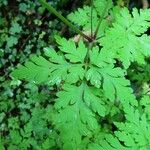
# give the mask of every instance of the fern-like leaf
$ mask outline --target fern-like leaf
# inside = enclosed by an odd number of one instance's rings
[[[115,132],[116,137],[121,141],[128,147],[134,149],[137,147],[137,149],[149,149],[150,147],[150,138],[149,140],[150,134],[150,129],[149,122],[146,117],[145,114],[140,114],[139,110],[136,110],[132,107],[128,105],[126,105],[124,111],[125,109],[126,116],[125,114],[127,122],[123,123],[115,122],[115,124],[119,130]]]
[[[147,31],[147,30],[150,26],[150,10],[140,10],[139,14],[137,9],[133,9],[132,16],[131,15],[127,9],[128,8],[124,8],[116,15],[116,19],[114,23],[113,22],[113,27],[109,29],[106,33],[106,36],[100,39],[99,41],[102,46],[103,46],[103,50],[107,52],[108,56],[110,51],[114,53],[112,57],[116,58],[121,61],[122,61],[125,68],[128,68],[131,62],[136,61],[140,64],[144,64],[145,63],[144,58],[150,56],[149,48],[150,44],[150,42],[149,37],[145,35],[142,34]]]
[[[103,0],[101,1],[95,0],[92,2],[94,2],[93,6],[94,6],[93,10],[93,14],[92,17],[90,13],[91,11],[91,7],[87,6],[84,6],[82,9],[80,8],[76,11],[68,15],[68,19],[73,22],[79,26],[81,26],[82,27],[85,32],[86,30],[86,32],[91,30],[91,16],[92,18],[93,29],[94,31],[96,30],[99,19],[102,19],[100,27],[98,34],[98,36],[103,36],[106,29],[108,28],[109,24],[109,20],[105,19],[108,15],[109,10],[112,8],[113,4],[112,5],[112,0]]]
[[[130,103],[133,105],[137,105],[137,102],[134,95],[133,96],[133,91],[130,87],[130,82],[126,79],[124,78],[125,74],[125,71],[118,67],[119,68],[115,68],[113,65],[109,65],[107,62],[107,55],[106,58],[102,58],[103,54],[101,57],[101,52],[99,52],[97,47],[94,47],[92,51],[90,51],[90,64],[91,64],[89,69],[86,73],[86,79],[90,81],[92,85],[93,85],[98,88],[101,86],[102,86],[105,93],[105,96],[111,101],[115,101],[116,99],[122,102],[126,102],[125,101]],[[127,94],[123,95],[125,94],[123,93],[129,93]],[[109,63],[109,60],[108,61]],[[127,100],[129,101],[126,101]]]
[[[92,93],[90,88],[89,88],[83,83],[78,87],[73,85],[65,84],[63,87],[63,91],[61,91],[57,94],[58,98],[55,105],[55,109],[56,109],[58,113],[57,114],[54,118],[54,121],[57,128],[60,132],[60,136],[62,141],[63,141],[64,145],[63,144],[64,149],[77,149],[81,142],[83,137],[85,136],[89,136],[93,133],[91,132],[95,130],[98,128],[98,123],[95,117],[95,112],[98,111],[98,113],[102,116],[106,115],[105,114],[105,108],[102,102],[97,96]]]
[[[55,37],[59,45],[60,43],[60,50],[65,54],[63,55],[59,54],[55,52],[56,51],[50,48],[45,48],[45,53],[48,58],[49,56],[49,61],[44,58],[45,57],[39,56],[33,56],[30,58],[30,62],[25,63],[24,67],[22,65],[18,67],[18,69],[13,72],[12,75],[13,76],[19,79],[24,79],[38,83],[49,81],[52,85],[53,84],[57,83],[58,85],[62,80],[66,80],[68,82],[72,83],[76,82],[81,79],[83,79],[84,74],[85,70],[83,68],[83,63],[86,53],[87,50],[82,42],[80,42],[78,47],[76,47],[75,43],[71,40],[67,41],[66,39],[58,37]],[[78,64],[73,64],[76,62],[83,62]],[[70,59],[70,62],[66,61]]]

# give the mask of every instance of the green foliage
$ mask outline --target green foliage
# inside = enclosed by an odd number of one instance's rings
[[[92,32],[93,36],[97,28],[98,22],[100,22],[100,26],[97,34],[91,43],[81,38],[78,43],[72,38],[68,39],[55,34],[56,45],[50,47],[49,44],[55,44],[50,41],[46,42],[44,37],[47,33],[45,31],[41,32],[42,20],[36,19],[32,22],[36,27],[36,33],[32,35],[33,39],[24,47],[25,51],[37,48],[36,54],[32,54],[29,59],[23,64],[19,64],[17,68],[11,72],[12,81],[4,82],[1,86],[6,92],[0,99],[0,125],[0,130],[2,134],[0,141],[1,150],[5,147],[9,150],[29,149],[42,150],[56,149],[71,150],[121,150],[150,150],[150,109],[149,76],[150,38],[147,31],[150,26],[150,10],[141,10],[133,9],[131,14],[127,8],[120,8],[114,5],[111,0],[104,1],[94,0],[92,18],[90,18],[91,12],[91,6],[87,5],[68,15],[68,18],[85,32]],[[0,54],[2,58],[9,50],[17,45],[25,27],[21,25],[20,20],[14,18],[9,29],[5,29],[9,34],[3,33],[4,40],[1,47]],[[25,2],[26,3],[20,3],[19,8],[22,13],[27,13],[26,11],[30,9],[33,4]],[[11,85],[15,90],[13,90],[7,85]],[[7,22],[4,18],[2,25]],[[31,51],[24,56],[28,57]],[[7,52],[4,52],[4,44]],[[40,9],[38,13],[43,13]],[[18,62],[24,62],[24,59]],[[37,44],[36,48],[33,43]],[[3,77],[0,81],[4,81]],[[7,104],[4,100],[8,101]]]
[[[105,37],[100,39],[99,41],[103,47],[105,52],[106,50],[108,53],[108,55],[110,51],[113,51],[114,58],[116,58],[122,62],[124,67],[127,68],[129,67],[131,62],[136,62],[140,64],[145,64],[145,57],[149,57],[150,55],[149,50],[150,44],[149,46],[150,41],[150,37],[145,34],[142,34],[146,32],[150,25],[149,20],[150,22],[150,11],[149,9],[145,10],[140,10],[139,14],[137,9],[133,9],[132,16],[131,15],[127,9],[128,8],[124,8],[119,14],[116,14],[115,20],[117,20],[113,23],[113,27],[107,31]],[[115,38],[114,35],[118,35]]]
[[[60,28],[62,24],[55,26],[59,22],[56,20],[47,20],[38,25],[34,22],[41,22],[42,14],[37,17],[37,9],[38,8],[37,2],[25,0],[23,1],[17,0],[15,5],[13,1],[2,0],[0,3],[0,69],[0,131],[0,150],[6,149],[11,150],[15,150],[19,149],[26,150],[31,148],[36,149],[53,149],[55,146],[55,138],[58,134],[52,131],[51,123],[49,117],[49,115],[51,108],[50,102],[51,103],[53,98],[53,94],[49,95],[54,90],[46,85],[42,85],[39,87],[32,83],[28,84],[24,82],[10,78],[10,73],[16,67],[16,63],[21,63],[28,59],[30,54],[34,53],[41,54],[40,50],[47,46],[51,43],[53,43],[53,35],[51,31],[52,29],[54,33],[58,32],[58,28]],[[38,114],[39,109],[43,112],[40,111],[40,117]],[[56,2],[52,5],[56,7]],[[41,122],[38,127],[37,122]],[[44,104],[46,106],[43,110]],[[48,36],[44,34],[46,32]],[[35,124],[37,125],[34,129]]]
[[[85,6],[81,9],[80,7],[77,12],[76,10],[75,12],[68,15],[68,19],[70,20],[79,26],[82,26],[84,31],[91,31],[91,21],[92,21],[92,24],[93,28],[92,30],[95,31],[98,23],[99,18],[103,17],[102,22],[101,20],[101,24],[98,34],[99,38],[100,37],[104,35],[104,32],[108,27],[110,23],[109,19],[106,19],[108,15],[109,10],[113,7],[112,1],[110,0],[105,1],[105,0],[99,2],[98,0],[95,0],[93,6],[94,4],[95,9],[93,9],[93,15],[92,20],[91,19],[91,14],[90,16],[91,11],[91,7],[89,6]]]

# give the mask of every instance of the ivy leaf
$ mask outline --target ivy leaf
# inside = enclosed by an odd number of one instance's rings
[[[12,25],[10,29],[10,33],[13,34],[20,33],[22,31],[22,27],[16,22],[14,21],[13,20]]]
[[[15,36],[11,36],[7,38],[7,46],[10,48],[17,44],[18,42],[18,38]]]

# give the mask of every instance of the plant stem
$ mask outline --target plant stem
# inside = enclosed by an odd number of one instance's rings
[[[127,0],[126,5],[127,8],[129,8],[129,6],[130,0]]]
[[[94,36],[96,39],[100,26],[102,21],[104,17],[107,10],[107,5],[108,5],[107,3],[101,17],[100,18],[95,32]]]
[[[92,51],[94,44],[94,42],[90,42],[89,44],[88,42],[88,47],[87,51],[84,61],[87,65],[89,63],[89,52]],[[88,68],[87,67],[86,65],[85,71],[86,69],[86,72]]]
[[[92,38],[87,36],[88,35],[86,35],[80,30],[69,21],[59,13],[58,12],[58,11],[54,9],[51,5],[44,0],[38,0],[40,4],[44,7],[50,12],[52,13],[56,16],[63,22],[77,33],[84,37],[86,39],[90,42],[92,41]]]
[[[91,36],[93,39],[93,0],[91,0],[91,17],[90,15],[91,19]]]

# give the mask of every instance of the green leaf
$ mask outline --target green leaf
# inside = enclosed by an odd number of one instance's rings
[[[110,8],[112,8],[113,4],[112,6],[112,1],[110,0],[105,1],[103,0],[102,2],[97,0],[92,1],[94,2],[93,12],[92,19],[93,29],[93,33],[96,30],[99,19],[102,18],[101,24],[100,27],[98,34],[99,37],[103,36],[106,29],[108,28],[109,24],[109,20],[107,20],[104,18],[108,16],[108,12]],[[83,31],[85,31],[85,33],[91,31],[91,16],[90,11],[91,13],[91,7],[87,6],[84,6],[82,9],[80,8],[76,11],[72,13],[71,12],[68,16],[68,19],[73,22],[79,26],[83,27]],[[105,13],[104,11],[105,9]]]
[[[25,63],[25,66],[20,65],[17,70],[15,70],[12,74],[13,77],[20,79],[25,79],[31,81],[33,81],[39,83],[43,82],[48,80],[49,76],[49,75],[51,72],[52,71],[50,67],[52,67],[51,63],[42,57],[41,56],[37,57],[39,56],[31,56],[30,60],[32,61]]]
[[[102,87],[104,91],[105,95],[109,100],[113,102],[117,100],[118,102],[118,100],[123,103],[126,102],[128,102],[132,104],[133,105],[137,105],[137,102],[134,95],[133,96],[133,91],[130,87],[130,83],[129,80],[125,79],[125,71],[118,67],[116,68],[112,65],[107,65],[109,64],[104,61],[107,61],[107,57],[106,56],[106,60],[102,59],[100,59],[102,55],[101,56],[101,52],[99,52],[97,48],[93,48],[91,52],[90,53],[90,63],[91,65],[85,75],[86,79],[93,85],[98,88]]]
[[[142,97],[140,101],[140,105],[143,109],[143,111],[147,116],[147,117],[150,121],[150,98],[147,94],[147,97],[146,95]]]
[[[52,84],[59,84],[62,80],[66,80],[67,82],[74,83],[81,79],[83,79],[85,71],[83,67],[84,63],[83,63],[86,53],[87,49],[86,49],[84,44],[80,42],[78,47],[76,47],[74,42],[70,40],[71,41],[67,41],[67,40],[63,38],[57,37],[57,41],[60,45],[61,51],[65,53],[63,57],[63,54],[58,53],[54,50],[51,48],[45,48],[45,55],[49,57],[49,61],[44,58],[41,56],[31,56],[29,62],[26,62],[24,66],[22,65],[18,66],[18,69],[13,72],[12,76],[19,79],[24,79],[38,83],[46,82],[47,81]],[[74,64],[74,62],[83,62],[80,64]],[[67,62],[68,59],[70,59],[70,62]]]
[[[115,54],[111,56],[114,58],[118,58],[117,59],[122,62],[124,67],[127,68],[130,66],[131,62],[136,61],[140,64],[145,64],[145,59],[144,61],[145,56],[149,56],[149,49],[145,48],[148,47],[149,42],[149,38],[145,35],[138,37],[140,35],[147,31],[147,30],[150,25],[149,20],[150,22],[149,12],[150,10],[141,10],[139,14],[137,10],[138,9],[134,9],[132,13],[133,17],[131,15],[127,9],[128,8],[123,8],[116,16],[114,24],[113,22],[113,27],[108,30],[107,31],[105,37],[101,38],[99,41],[102,46],[107,53],[108,57],[110,54],[108,53],[112,52]]]
[[[0,148],[1,150],[5,150],[5,146],[4,148],[3,144],[0,137]]]
[[[0,57],[3,57],[4,53],[4,50],[2,49],[0,49]]]
[[[92,108],[90,109],[94,110],[92,111],[96,113],[97,112],[100,116],[104,117],[106,114],[106,110],[104,101],[103,96],[104,95],[101,95],[98,89],[97,89],[95,88],[91,88],[87,86],[86,85],[84,92],[84,100],[87,105],[88,106]],[[98,94],[99,93],[97,96],[96,92],[98,90]]]
[[[76,10],[75,12],[68,15],[68,19],[77,24],[80,26],[84,26],[90,23],[90,16],[87,15],[90,13],[90,7],[86,6],[83,6],[85,7],[81,9],[80,7],[77,12]],[[79,18],[83,17],[82,18],[82,19]]]
[[[93,67],[89,69],[86,73],[86,78],[89,82],[90,79],[91,84],[98,88],[100,88],[102,79],[101,74],[96,70],[98,69]]]
[[[106,115],[105,114],[105,107],[103,106],[103,102],[95,95],[94,94],[94,90],[91,89],[86,86],[88,85],[82,84],[78,87],[73,85],[65,84],[63,87],[63,91],[60,91],[57,95],[58,97],[56,101],[55,108],[58,112],[54,118],[54,121],[57,128],[60,132],[60,137],[64,144],[65,142],[64,147],[67,143],[67,146],[71,144],[72,145],[76,148],[78,148],[76,146],[80,145],[82,138],[82,137],[91,135],[91,131],[97,130],[96,129],[98,128],[98,124],[95,118],[95,112],[97,112],[102,116]]]
[[[17,145],[21,143],[22,139],[22,138],[17,130],[11,130],[10,133],[10,137],[12,141],[12,143],[16,144]]]
[[[20,33],[22,31],[22,27],[16,22],[14,21],[13,20],[12,25],[10,29],[10,33],[13,34]]]
[[[97,14],[101,16],[99,17],[106,17],[108,14],[109,9],[113,7],[113,3],[112,0],[104,0],[98,1],[100,0],[94,0],[94,5],[96,9],[96,11],[99,13]],[[104,14],[105,12],[105,16],[103,16]]]
[[[7,46],[10,48],[17,44],[18,42],[18,38],[15,36],[11,36],[7,38]]]
[[[59,36],[55,36],[56,42],[60,45],[59,48],[62,52],[66,53],[65,55],[66,59],[69,59],[69,61],[75,63],[79,62],[83,63],[87,52],[87,49],[83,43],[84,42],[81,42],[79,43],[77,49],[75,43],[73,40],[68,40],[68,41],[64,38],[60,38]]]
[[[74,40],[62,38],[59,36],[55,36],[56,43],[55,50],[51,46],[44,49],[44,56],[35,55],[31,55],[30,59],[24,64],[18,66],[11,75],[16,78],[23,80],[27,80],[32,83],[26,85],[20,84],[18,85],[11,82],[6,83],[2,83],[2,89],[8,89],[6,94],[2,94],[1,103],[3,112],[0,119],[2,123],[0,126],[2,133],[0,144],[4,145],[6,149],[10,150],[29,149],[46,150],[51,149],[74,150],[80,149],[95,150],[150,150],[150,113],[149,92],[149,67],[148,63],[150,54],[150,39],[146,32],[150,25],[150,20],[149,9],[145,10],[140,10],[134,9],[130,13],[127,8],[114,8],[111,0],[94,0],[93,15],[91,19],[91,6],[83,6],[83,9],[79,9],[68,16],[68,18],[81,28],[86,35],[90,36],[91,24],[92,19],[93,29],[94,32],[99,21],[101,21],[99,32],[92,42],[82,39],[78,42],[74,42]],[[10,34],[6,43],[6,49],[11,49],[18,41],[18,34],[22,32],[21,24],[12,20],[11,28],[7,30]],[[29,6],[27,2],[20,6],[21,11],[24,13]],[[133,91],[136,86],[142,87],[142,91],[139,93]],[[42,39],[45,33],[44,31],[36,36]],[[9,85],[13,87],[19,86],[13,93],[13,89],[10,90]],[[15,104],[8,98],[11,92],[11,98],[15,100]],[[39,87],[34,83],[46,83]],[[44,46],[46,43],[39,40],[40,45]],[[2,38],[2,47],[7,38]],[[35,19],[35,23],[43,23],[39,20]],[[31,43],[26,49],[31,49],[32,45]],[[20,99],[20,87],[23,92]],[[8,104],[2,101],[8,99]],[[136,100],[135,94],[139,95]],[[36,6],[31,2],[32,7]],[[25,8],[21,8],[27,4]],[[135,65],[131,65],[133,61]],[[2,82],[5,80],[2,78]],[[145,89],[145,83],[147,86]],[[5,121],[8,123],[3,123]]]
[[[150,141],[149,139],[150,135],[150,131],[149,122],[146,117],[145,114],[141,115],[138,110],[128,105],[126,105],[124,110],[125,110],[126,115],[125,115],[127,120],[126,121],[125,123],[117,122],[115,122],[116,127],[117,125],[118,131],[115,132],[115,134],[118,138],[120,141],[124,142],[124,144],[128,147],[138,147],[138,149],[143,148],[148,148],[148,145],[150,145]]]

